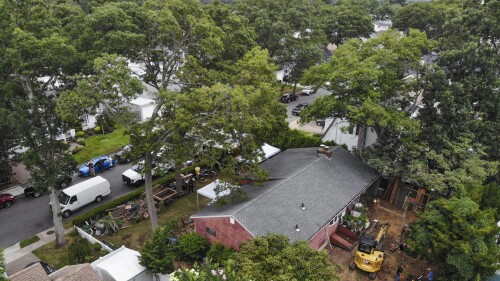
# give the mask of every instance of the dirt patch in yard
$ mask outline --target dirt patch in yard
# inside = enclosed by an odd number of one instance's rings
[[[377,212],[373,205],[369,209],[370,214],[369,217],[371,223],[377,216],[380,223],[390,222],[391,225],[385,238],[383,250],[386,255],[382,268],[377,275],[375,280],[394,281],[398,265],[402,265],[404,269],[404,276],[411,274],[415,276],[421,275],[429,266],[426,262],[420,259],[416,259],[399,250],[392,251],[390,250],[400,244],[400,237],[404,222],[408,224],[418,219],[418,216],[412,212],[407,211],[406,214],[401,210],[397,210],[386,201],[380,201]],[[368,273],[358,269],[354,270],[349,270],[349,264],[354,258],[356,252],[357,246],[350,252],[341,249],[333,245],[331,250],[327,247],[333,262],[342,266],[340,273],[340,280],[364,281],[369,280]]]

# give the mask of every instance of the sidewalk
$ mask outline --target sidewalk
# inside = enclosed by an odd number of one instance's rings
[[[4,249],[4,254],[7,274],[11,275],[19,271],[25,267],[28,263],[41,260],[31,252],[55,240],[54,228],[51,228],[37,234],[40,240],[21,249],[19,242],[12,246]],[[65,229],[65,235],[69,234],[74,228]]]

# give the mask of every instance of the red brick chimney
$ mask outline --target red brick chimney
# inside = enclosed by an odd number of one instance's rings
[[[319,149],[317,149],[317,155],[320,156],[320,154],[324,154],[326,157],[331,158],[332,158],[333,154],[333,150],[332,152],[329,147],[323,144],[321,144]]]

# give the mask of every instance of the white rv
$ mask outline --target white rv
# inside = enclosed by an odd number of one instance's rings
[[[98,203],[102,201],[102,197],[109,195],[111,191],[110,187],[110,183],[105,179],[100,176],[97,176],[79,183],[69,187],[63,190],[59,195],[59,201],[61,205],[61,212],[65,218],[69,217],[71,213],[84,206],[92,202]]]

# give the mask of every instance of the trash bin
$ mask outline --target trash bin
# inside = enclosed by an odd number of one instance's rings
[[[195,174],[197,179],[199,179],[200,174],[201,172],[201,168],[199,167],[195,167]]]

